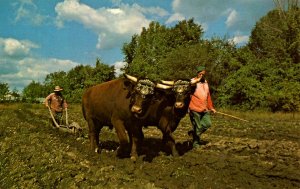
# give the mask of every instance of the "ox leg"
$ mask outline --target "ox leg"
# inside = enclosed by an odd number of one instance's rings
[[[131,155],[131,160],[135,162],[137,160],[138,156],[137,150],[138,142],[139,142],[138,137],[134,136],[132,136],[132,141],[131,150],[130,157]]]
[[[100,151],[99,144],[99,135],[101,128],[102,127],[96,127],[96,126],[95,122],[91,119],[86,120],[88,121],[89,133],[89,138],[90,142],[91,150],[97,153],[100,153],[101,149]]]
[[[125,128],[123,121],[119,120],[115,120],[117,121],[112,121],[118,137],[120,145],[117,150],[117,156],[122,157],[126,156],[127,155],[126,152],[126,147],[128,144],[128,140]]]
[[[163,133],[163,141],[166,145],[171,151],[171,152],[174,157],[178,157],[179,155],[179,154],[176,148],[175,139],[173,138],[171,133]]]
[[[172,129],[175,130],[175,124],[172,120],[170,116],[171,115],[164,115],[166,116],[162,116],[159,122],[159,126],[158,127],[161,131],[163,134],[163,143],[170,149],[172,154],[174,157],[179,156],[177,149],[176,150],[175,140],[172,135]],[[167,111],[164,112],[167,113]]]
[[[138,156],[138,152],[141,147],[141,143],[144,138],[144,135],[142,131],[142,127],[137,126],[135,129],[130,132],[131,134],[131,160],[135,162],[137,160]]]

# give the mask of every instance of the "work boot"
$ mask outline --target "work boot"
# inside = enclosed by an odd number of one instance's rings
[[[199,148],[200,146],[200,142],[196,141],[194,141],[193,144],[193,148]]]
[[[194,133],[193,134],[193,148],[197,148],[200,147],[200,137]]]

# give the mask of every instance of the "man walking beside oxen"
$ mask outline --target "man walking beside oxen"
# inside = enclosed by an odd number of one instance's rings
[[[201,143],[203,143],[200,139],[201,134],[202,134],[210,127],[212,123],[211,124],[210,112],[216,113],[216,110],[214,108],[209,89],[209,86],[205,78],[206,71],[204,66],[200,66],[196,68],[197,70],[197,76],[191,80],[197,80],[197,82],[195,91],[191,96],[191,100],[189,106],[189,113],[191,122],[193,126],[193,132],[192,130],[193,140],[193,147],[195,148],[199,147]]]

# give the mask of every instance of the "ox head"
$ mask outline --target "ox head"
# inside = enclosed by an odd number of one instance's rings
[[[125,77],[130,80],[133,85],[132,89],[130,91],[130,111],[138,118],[143,116],[151,102],[153,95],[154,95],[155,85],[153,82],[148,79],[139,79],[133,76],[126,74],[125,73]]]
[[[196,80],[178,80],[174,81],[162,81],[162,83],[167,85],[172,86],[173,94],[175,97],[175,102],[174,104],[175,108],[181,109],[188,106],[189,104],[190,99],[190,95],[194,92],[195,88]]]

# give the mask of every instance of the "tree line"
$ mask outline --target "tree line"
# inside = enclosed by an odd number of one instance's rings
[[[210,85],[215,106],[219,108],[227,108],[243,110],[251,110],[262,109],[277,112],[275,111],[295,112],[300,110],[300,11],[298,3],[292,3],[285,9],[278,7],[265,15],[256,23],[251,32],[248,43],[243,46],[238,46],[226,38],[214,37],[210,39],[204,39],[204,31],[201,25],[195,23],[193,19],[184,20],[179,22],[174,27],[167,27],[157,22],[151,22],[147,28],[142,28],[142,33],[133,35],[130,42],[124,44],[122,48],[126,65],[123,71],[129,74],[139,77],[146,77],[154,81],[184,79],[190,79],[196,75],[196,67],[200,65],[206,66],[207,74],[206,78]],[[39,97],[45,97],[57,85],[63,86],[65,96],[69,102],[80,102],[83,91],[87,88],[96,84],[115,79],[114,66],[109,66],[97,59],[94,67],[87,65],[79,65],[67,72],[59,71],[47,75],[43,83],[33,81],[23,89],[23,97],[29,101]]]

